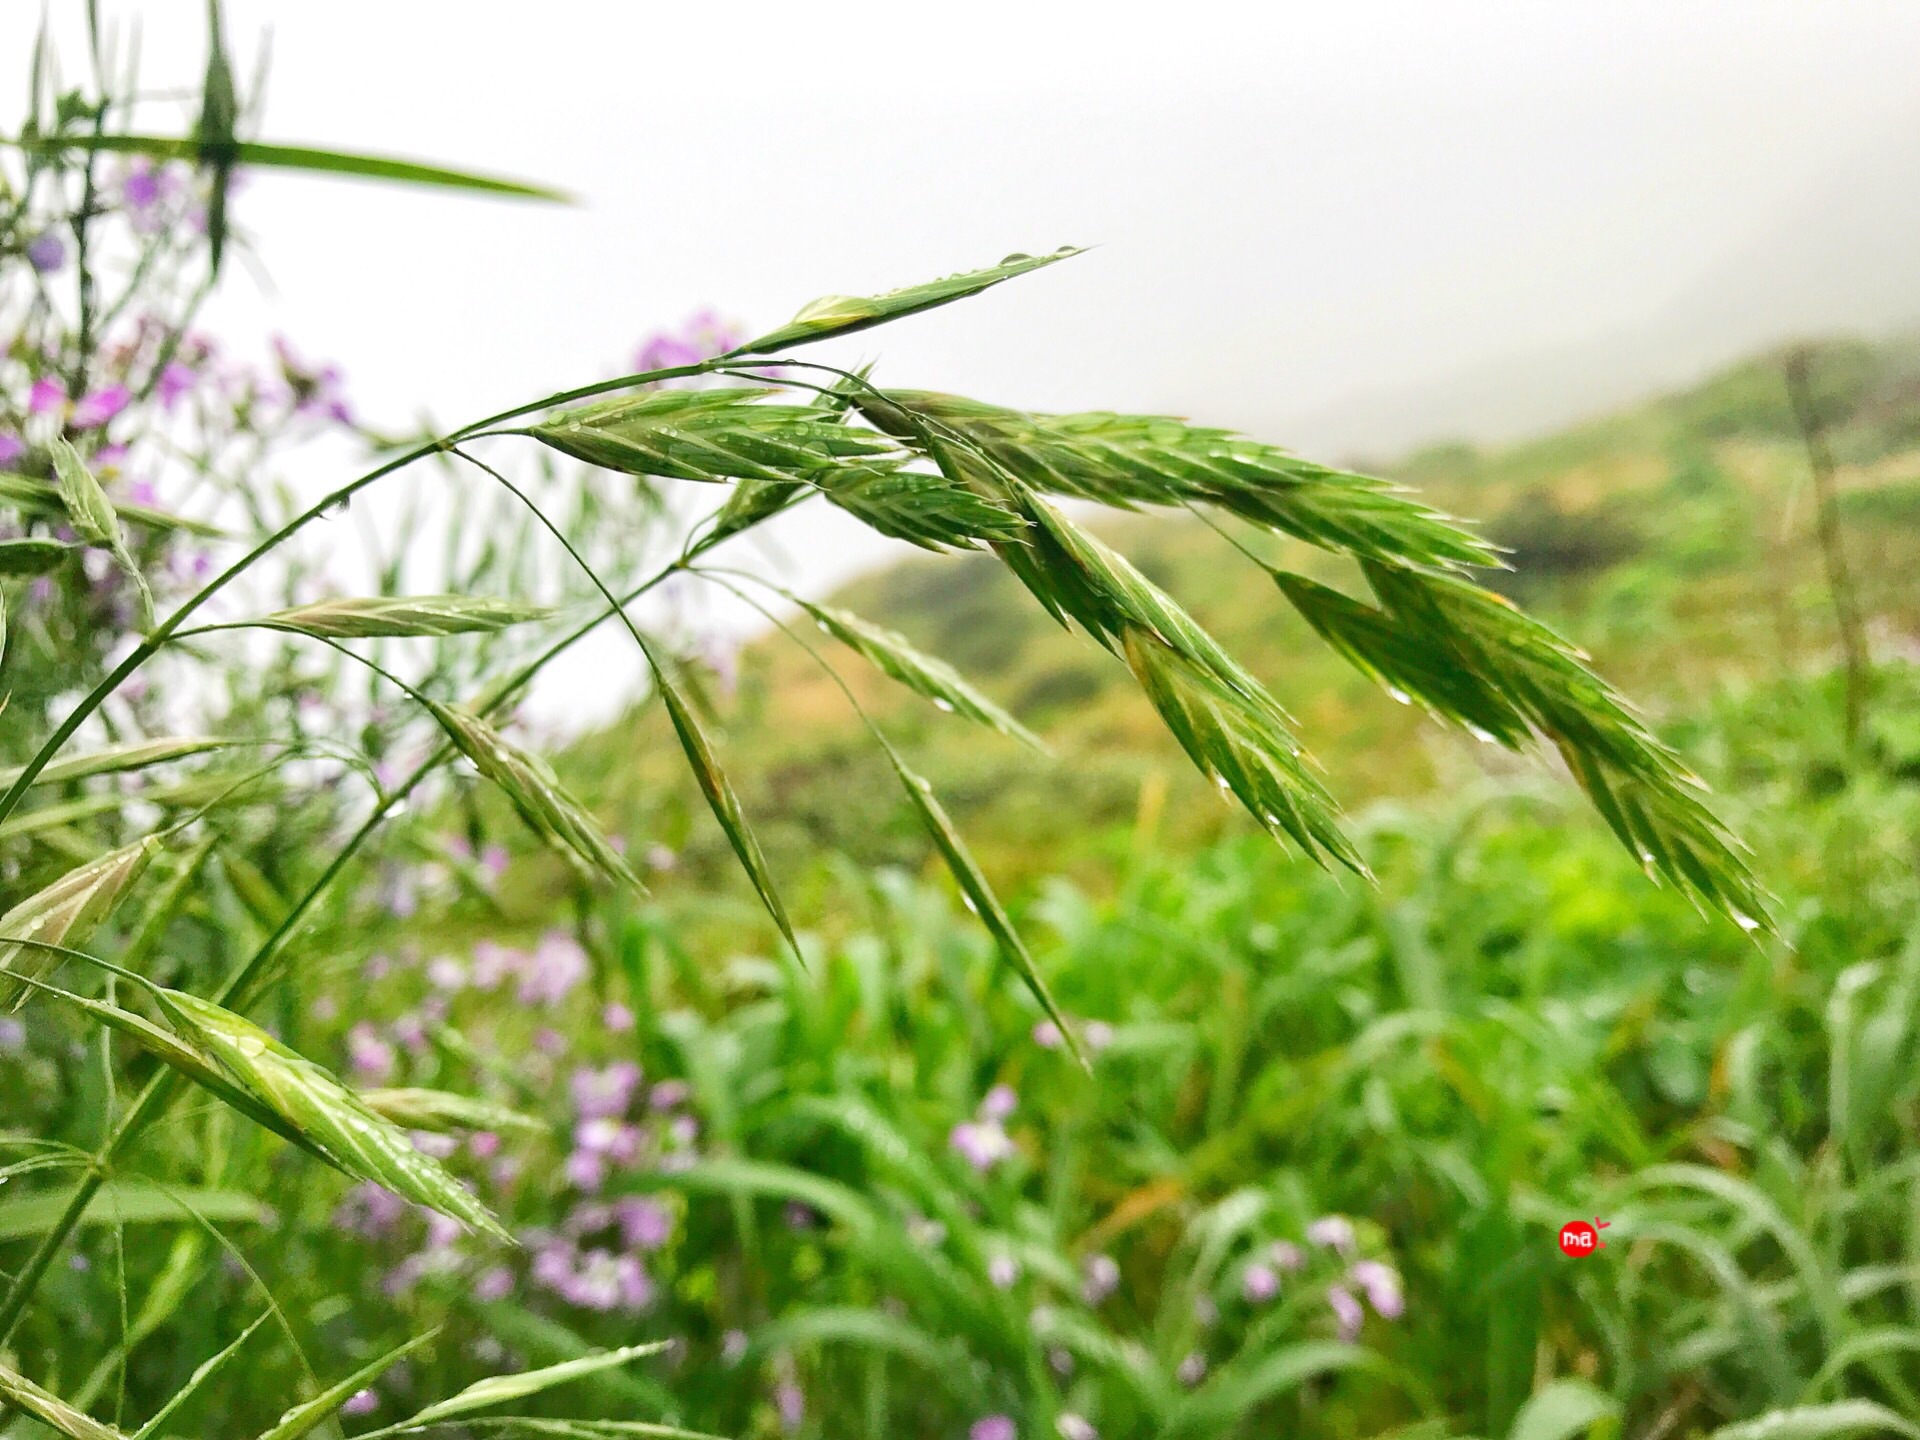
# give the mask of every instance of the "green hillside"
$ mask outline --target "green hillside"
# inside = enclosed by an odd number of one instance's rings
[[[1491,450],[1455,443],[1360,467],[1404,481],[1446,511],[1472,518],[1515,554],[1503,588],[1586,647],[1604,672],[1659,720],[1726,687],[1828,664],[1836,637],[1813,529],[1814,497],[1776,353],[1718,372],[1698,386],[1531,442]],[[1007,881],[1065,870],[1095,879],[1143,827],[1176,846],[1197,844],[1248,824],[1193,773],[1120,665],[1082,636],[1061,630],[988,558],[917,557],[849,586],[833,603],[890,626],[956,666],[1051,743],[1051,758],[937,712],[822,636],[816,639],[874,714],[934,782],[990,869]],[[1481,773],[1544,768],[1460,737],[1373,687],[1317,641],[1256,568],[1200,521],[1180,512],[1142,515],[1106,531],[1109,539],[1207,625],[1297,715],[1332,788],[1351,808],[1377,796],[1455,786]],[[832,683],[793,645],[775,635],[748,650],[737,696],[721,705],[727,762],[776,865],[796,876],[821,854],[919,865],[926,846],[879,754]],[[1879,646],[1898,647],[1920,637],[1920,593],[1908,578],[1920,557],[1920,342],[1845,342],[1818,347],[1814,387],[1837,463],[1845,536]],[[634,835],[673,844],[704,883],[734,884],[723,843],[685,783],[677,751],[657,716],[641,714],[579,745],[570,760],[578,781]],[[1326,558],[1297,545],[1284,562],[1339,586],[1352,579]]]

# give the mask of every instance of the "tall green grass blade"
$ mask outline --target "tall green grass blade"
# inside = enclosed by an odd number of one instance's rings
[[[47,968],[49,952],[17,941],[79,948],[106,918],[163,844],[157,837],[150,836],[104,855],[70,872],[42,890],[22,900],[0,917],[0,1007],[19,1007],[26,995],[16,976],[39,977]]]
[[[1866,1400],[1847,1400],[1827,1404],[1779,1409],[1711,1431],[1708,1440],[1832,1440],[1836,1437],[1870,1434],[1903,1436],[1910,1440],[1920,1436],[1920,1426],[1881,1404]]]
[[[524,819],[539,834],[605,876],[638,889],[645,889],[624,858],[616,851],[586,808],[565,789],[547,762],[508,741],[482,719],[469,711],[428,701],[433,716],[484,777],[500,788]]]
[[[1050,255],[1034,256],[1014,253],[999,264],[871,297],[825,296],[808,303],[788,324],[750,342],[732,353],[738,355],[769,354],[833,336],[849,334],[908,315],[966,298],[1015,277],[1082,253],[1077,247],[1063,247]]]
[[[11,1406],[40,1421],[70,1440],[128,1440],[119,1430],[94,1419],[24,1377],[4,1364],[0,1364],[0,1403]]]
[[[410,1339],[322,1391],[319,1395],[286,1411],[274,1426],[259,1436],[257,1440],[301,1440],[334,1416],[355,1395],[372,1384],[395,1365],[433,1341],[440,1332],[436,1329]]]
[[[905,637],[844,610],[793,597],[815,620],[822,629],[912,691],[931,700],[939,709],[962,715],[1045,753],[1046,744],[999,706],[978,691],[947,663],[916,649]]]
[[[1568,1377],[1552,1381],[1534,1393],[1516,1415],[1508,1434],[1508,1440],[1571,1440],[1601,1422],[1615,1419],[1620,1413],[1619,1403],[1586,1380]]]
[[[117,512],[89,468],[70,443],[57,437],[49,445],[60,496],[75,530],[86,542],[107,548],[138,589],[146,622],[152,624],[153,598],[147,581],[127,546]]]
[[[19,577],[43,575],[58,567],[73,551],[73,547],[59,541],[35,537],[0,540],[0,577]]]
[[[51,763],[43,768],[35,778],[33,784],[57,784],[104,774],[133,771],[227,747],[235,743],[211,737],[167,737],[126,743]],[[22,766],[0,771],[0,787],[10,786],[25,772]]]
[[[175,1392],[133,1436],[131,1440],[150,1440],[181,1406],[188,1402],[230,1363],[253,1335],[271,1316],[270,1310],[257,1318],[235,1340],[197,1367],[182,1387]]]
[[[280,611],[243,624],[254,627],[275,629],[309,636],[339,638],[445,637],[455,634],[493,632],[515,625],[551,617],[550,608],[486,597],[459,595],[343,597]]]
[[[100,1186],[79,1219],[80,1226],[170,1224],[200,1216],[219,1223],[264,1224],[272,1219],[271,1209],[254,1196],[230,1190],[198,1188],[165,1189],[130,1181],[109,1181]],[[0,1240],[14,1240],[46,1234],[60,1219],[70,1198],[64,1193],[19,1197],[0,1202]]]
[[[532,1394],[661,1352],[670,1342],[660,1341],[630,1346],[518,1374],[490,1377],[476,1382],[455,1395],[431,1405],[399,1423],[398,1429],[412,1429],[464,1417]]]
[[[437,1162],[414,1147],[402,1130],[374,1111],[324,1069],[286,1047],[242,1017],[211,1002],[177,991],[155,986],[154,998],[180,1035],[217,1062],[237,1082],[330,1156],[334,1164],[354,1177],[379,1184],[405,1198],[449,1216],[501,1241],[512,1238],[491,1212]]]
[[[693,709],[680,692],[667,666],[657,663],[649,651],[658,690],[686,758],[703,795],[761,901],[798,959],[804,964],[804,957],[760,844],[748,824],[731,781],[720,766],[710,740]]]
[[[0,501],[40,517],[66,516],[67,510],[57,486],[44,480],[0,470]],[[123,503],[113,507],[122,521],[165,532],[180,532],[213,539],[224,538],[224,533],[217,527],[134,504]]]
[[[889,757],[924,829],[934,841],[968,906],[984,923],[1004,958],[1059,1030],[1077,1059],[1085,1066],[1088,1060],[1075,1031],[1054,998],[1025,943],[927,780],[915,773],[889,747]]]
[[[451,1092],[421,1088],[395,1088],[358,1091],[360,1101],[381,1116],[407,1129],[440,1132],[462,1130],[544,1132],[550,1128],[546,1122],[499,1104]]]
[[[301,171],[558,203],[572,203],[572,198],[562,191],[525,182],[383,156],[298,145],[233,140],[227,147],[234,165]],[[70,149],[146,155],[158,160],[200,162],[203,150],[197,139],[139,134],[108,134],[99,136],[74,135],[15,141],[21,148],[44,154]]]

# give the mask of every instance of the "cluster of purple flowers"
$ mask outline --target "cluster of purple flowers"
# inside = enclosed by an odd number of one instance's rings
[[[746,342],[749,336],[738,324],[725,320],[713,309],[704,309],[691,316],[678,330],[660,330],[643,342],[632,357],[632,369],[637,373],[692,365],[727,352]]]
[[[950,1144],[978,1173],[987,1173],[1018,1152],[1005,1129],[1005,1122],[1018,1105],[1017,1093],[1008,1085],[1000,1084],[993,1087],[982,1100],[973,1119],[956,1124],[950,1133]]]
[[[1399,1273],[1381,1260],[1355,1259],[1359,1239],[1352,1223],[1343,1216],[1329,1215],[1316,1220],[1307,1227],[1305,1237],[1311,1247],[1325,1252],[1340,1267],[1330,1280],[1321,1280],[1339,1339],[1350,1342],[1359,1336],[1366,1311],[1353,1291],[1359,1290],[1373,1310],[1384,1319],[1396,1320],[1405,1313],[1404,1297]],[[1263,1305],[1275,1299],[1283,1289],[1283,1276],[1305,1272],[1311,1263],[1309,1252],[1290,1240],[1273,1241],[1248,1261],[1241,1272],[1241,1296],[1249,1305]]]
[[[645,1196],[628,1196],[609,1203],[590,1203],[576,1206],[557,1232],[528,1236],[535,1245],[531,1274],[533,1281],[575,1307],[602,1312],[618,1310],[634,1314],[652,1306],[657,1290],[642,1257],[662,1249],[672,1238],[675,1226],[673,1214],[661,1201]]]

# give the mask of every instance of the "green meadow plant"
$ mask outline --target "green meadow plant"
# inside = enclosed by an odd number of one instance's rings
[[[49,94],[50,56],[35,54],[32,105],[0,188],[0,504],[12,517],[0,542],[0,747],[11,766],[0,790],[0,1002],[26,1034],[60,1016],[97,1028],[81,1053],[104,1125],[91,1148],[10,1127],[1,1179],[53,1202],[0,1282],[0,1344],[58,1330],[35,1309],[75,1235],[141,1195],[140,1155],[192,1103],[288,1142],[295,1157],[409,1201],[506,1253],[516,1237],[423,1133],[513,1130],[512,1113],[487,1100],[419,1087],[360,1089],[283,1041],[307,964],[345,941],[343,901],[401,814],[470,797],[477,776],[590,888],[639,889],[640,870],[511,721],[514,704],[556,658],[605,625],[632,641],[703,796],[790,956],[800,958],[794,924],[704,715],[699,665],[639,604],[671,581],[783,597],[715,552],[796,505],[822,502],[907,545],[993,554],[1048,614],[1112,654],[1195,765],[1270,835],[1319,864],[1369,870],[1283,704],[1180,606],[1058,502],[1193,510],[1224,527],[1326,641],[1399,699],[1508,749],[1548,744],[1647,873],[1750,931],[1770,923],[1761,890],[1691,774],[1568,643],[1479,583],[1500,553],[1470,529],[1389,486],[1233,434],[1152,415],[1041,415],[908,388],[798,355],[807,346],[905,319],[1070,259],[1074,249],[1022,256],[899,291],[816,300],[778,330],[557,392],[415,441],[391,441],[357,424],[334,373],[281,350],[267,375],[223,371],[192,320],[239,245],[229,195],[246,167],[279,166],[530,197],[534,188],[401,162],[258,143],[214,15],[200,112],[185,136],[151,134],[89,6],[92,83]],[[1032,1309],[1008,1343],[997,1290],[901,1248],[868,1194],[813,1186],[806,1204],[872,1247],[872,1264],[946,1297],[940,1323],[1019,1357],[1051,1351],[1131,1377],[1126,1424],[1206,1435],[1321,1370],[1374,1363],[1345,1338],[1279,1363],[1255,1349],[1185,1397],[1188,1321],[1167,1319],[1146,1366],[1071,1315]],[[378,594],[314,593],[325,572],[307,542],[363,493],[450,484],[463,507],[436,594],[401,588],[417,570],[404,550],[374,557]],[[940,800],[876,728],[912,812],[1067,1057],[1089,1066],[1098,1042],[1062,1008]],[[0,1364],[0,1401],[77,1440],[161,1434],[179,1408],[215,1395],[259,1325],[222,1341],[142,1425],[93,1418],[106,1380],[80,1377],[63,1397],[33,1350]],[[566,1435],[653,1433],[637,1422],[502,1416],[494,1409],[655,1352],[642,1345],[482,1380],[371,1434],[497,1427]],[[1192,1304],[1220,1289],[1252,1298],[1310,1235],[1266,1234],[1254,1206],[1197,1219],[1168,1282]],[[793,601],[864,660],[955,716],[1030,740],[1020,724],[949,666],[867,618]],[[358,434],[381,458],[310,503],[263,475],[287,443],[315,431]],[[314,1432],[430,1339],[417,1336],[348,1377],[315,1377],[262,1439]],[[897,1156],[882,1120],[819,1107],[801,1119]],[[1352,595],[1298,575],[1289,544],[1351,561]],[[351,677],[369,688],[362,724],[311,711]],[[1331,1270],[1316,1290],[1345,1336],[1361,1301]],[[956,1147],[989,1157],[1000,1118],[984,1107]],[[211,916],[225,935],[192,965],[171,952]],[[936,1359],[952,1337],[897,1328],[896,1341]],[[715,498],[696,524],[669,497],[687,485]],[[159,1184],[149,1188],[206,1222],[214,1204]],[[964,1217],[964,1206],[907,1178],[918,1203]],[[790,1185],[770,1172],[736,1172],[721,1188]],[[831,1324],[885,1328],[885,1312],[849,1310]],[[1381,1312],[1399,1301],[1378,1257],[1373,1275]],[[514,478],[511,451],[531,446],[537,481]],[[969,1396],[985,1407],[1010,1398],[976,1376]],[[1069,1440],[1094,1431],[1065,1409],[1052,1418]],[[259,1323],[293,1334],[271,1302]],[[140,1326],[126,1314],[119,1368]],[[1356,1260],[1345,1234],[1322,1246]],[[205,733],[176,733],[183,709]]]

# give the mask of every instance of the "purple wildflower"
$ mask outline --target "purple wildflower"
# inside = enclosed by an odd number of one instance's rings
[[[131,400],[131,393],[125,385],[114,384],[87,394],[75,406],[71,419],[72,427],[81,430],[95,428],[105,425],[124,410]]]
[[[1377,1313],[1388,1320],[1399,1319],[1404,1313],[1404,1300],[1400,1277],[1392,1268],[1380,1262],[1368,1260],[1353,1264],[1348,1279],[1362,1287],[1368,1301]]]
[[[588,958],[577,941],[563,931],[553,930],[543,937],[522,973],[517,997],[522,1004],[540,1003],[551,1004],[559,1002],[588,974]]]
[[[775,1401],[783,1431],[788,1434],[796,1433],[805,1421],[805,1397],[798,1385],[789,1380],[781,1382],[776,1388]]]
[[[1097,1306],[1112,1294],[1119,1286],[1121,1275],[1116,1261],[1104,1253],[1088,1256],[1083,1265],[1081,1296],[1086,1305]]]
[[[1270,1246],[1268,1252],[1271,1263],[1283,1272],[1294,1273],[1303,1269],[1306,1263],[1306,1255],[1298,1246],[1288,1241],[1277,1241]]]
[[[15,1017],[0,1017],[0,1053],[16,1052],[24,1048],[26,1039],[25,1025]]]
[[[5,433],[0,433],[0,466],[10,465],[26,454],[26,445],[19,437]]]
[[[1018,1261],[1009,1255],[1001,1254],[995,1256],[989,1261],[987,1273],[990,1282],[995,1288],[1003,1290],[1011,1288],[1019,1279],[1021,1272],[1021,1267]]]
[[[500,1137],[493,1131],[476,1131],[468,1136],[467,1145],[469,1152],[477,1159],[490,1159],[498,1153],[501,1144]]]
[[[1205,1354],[1195,1350],[1184,1357],[1177,1368],[1176,1375],[1179,1383],[1186,1387],[1191,1388],[1200,1384],[1207,1374],[1208,1364]]]
[[[1016,1109],[1018,1102],[1017,1092],[1009,1085],[998,1084],[991,1088],[980,1104],[979,1113],[982,1118],[989,1121],[1003,1121]]]
[[[742,1330],[736,1328],[727,1330],[723,1338],[721,1353],[723,1361],[730,1366],[737,1365],[746,1354],[749,1344],[747,1334]]]
[[[997,1123],[969,1121],[956,1125],[950,1133],[950,1147],[961,1154],[976,1171],[986,1173],[1015,1153],[1015,1148],[1003,1129]]]
[[[350,1065],[357,1075],[367,1080],[384,1080],[390,1077],[395,1065],[395,1053],[392,1047],[379,1037],[371,1023],[361,1020],[350,1029],[347,1039]]]
[[[608,1166],[605,1157],[597,1152],[577,1149],[570,1153],[564,1164],[564,1174],[573,1187],[587,1193],[596,1193],[604,1183]]]
[[[29,392],[28,409],[30,414],[46,414],[58,412],[66,403],[67,397],[65,389],[61,382],[51,377],[44,376],[34,381]]]
[[[370,1413],[378,1408],[379,1398],[377,1394],[372,1388],[363,1388],[349,1397],[341,1407],[341,1414],[357,1416]]]
[[[468,967],[455,957],[449,955],[435,958],[426,967],[426,977],[429,983],[437,989],[450,992],[464,988],[469,981]]]
[[[658,842],[648,844],[644,853],[644,862],[649,869],[658,872],[672,871],[678,864],[678,854],[671,848]]]
[[[511,1270],[504,1266],[495,1266],[485,1271],[475,1280],[473,1291],[475,1299],[484,1303],[502,1300],[512,1293],[514,1286],[514,1278]]]
[[[1336,1285],[1328,1288],[1327,1301],[1335,1316],[1339,1338],[1344,1342],[1351,1342],[1358,1336],[1364,1320],[1364,1312],[1358,1300],[1344,1287]]]
[[[1033,1027],[1031,1038],[1040,1048],[1051,1050],[1060,1048],[1063,1042],[1063,1035],[1058,1025],[1053,1020],[1043,1020]]]
[[[643,1078],[641,1068],[632,1061],[615,1061],[599,1070],[586,1066],[575,1070],[571,1082],[571,1092],[577,1115],[583,1120],[622,1116],[627,1112],[635,1091]]]
[[[50,274],[59,270],[66,262],[67,250],[64,240],[57,234],[50,230],[42,233],[27,245],[25,253],[33,268],[41,274]]]
[[[1306,1236],[1310,1243],[1326,1248],[1331,1248],[1343,1255],[1350,1255],[1355,1247],[1356,1239],[1354,1228],[1349,1220],[1339,1215],[1329,1215],[1316,1220],[1307,1227]]]
[[[191,392],[197,380],[195,372],[186,365],[176,360],[170,362],[164,367],[155,384],[155,392],[164,410],[172,411],[181,399]]]
[[[1257,1262],[1248,1266],[1242,1277],[1242,1294],[1246,1301],[1252,1304],[1263,1304],[1271,1300],[1279,1292],[1280,1284],[1278,1275],[1270,1266]]]
[[[973,1423],[968,1432],[968,1440],[1017,1440],[1017,1431],[1014,1421],[1006,1414],[996,1414],[983,1417]]]
[[[652,1086],[649,1096],[649,1106],[656,1111],[672,1110],[686,1103],[691,1095],[691,1088],[685,1080],[664,1080]]]
[[[631,1031],[635,1027],[636,1019],[633,1011],[626,1005],[617,1001],[608,1003],[603,1009],[602,1022],[605,1028],[616,1033]]]
[[[665,1246],[673,1235],[673,1218],[671,1212],[659,1201],[646,1197],[626,1197],[617,1202],[615,1207],[624,1243],[630,1247],[653,1251]]]
[[[482,869],[495,882],[505,874],[510,862],[510,856],[505,847],[498,844],[489,844],[482,851],[479,862]]]
[[[1082,1416],[1074,1412],[1063,1412],[1056,1418],[1056,1428],[1062,1440],[1099,1440],[1098,1432],[1094,1426]]]
[[[1090,1053],[1097,1054],[1109,1047],[1114,1039],[1114,1028],[1105,1021],[1093,1020],[1086,1022],[1082,1029],[1082,1037]]]

